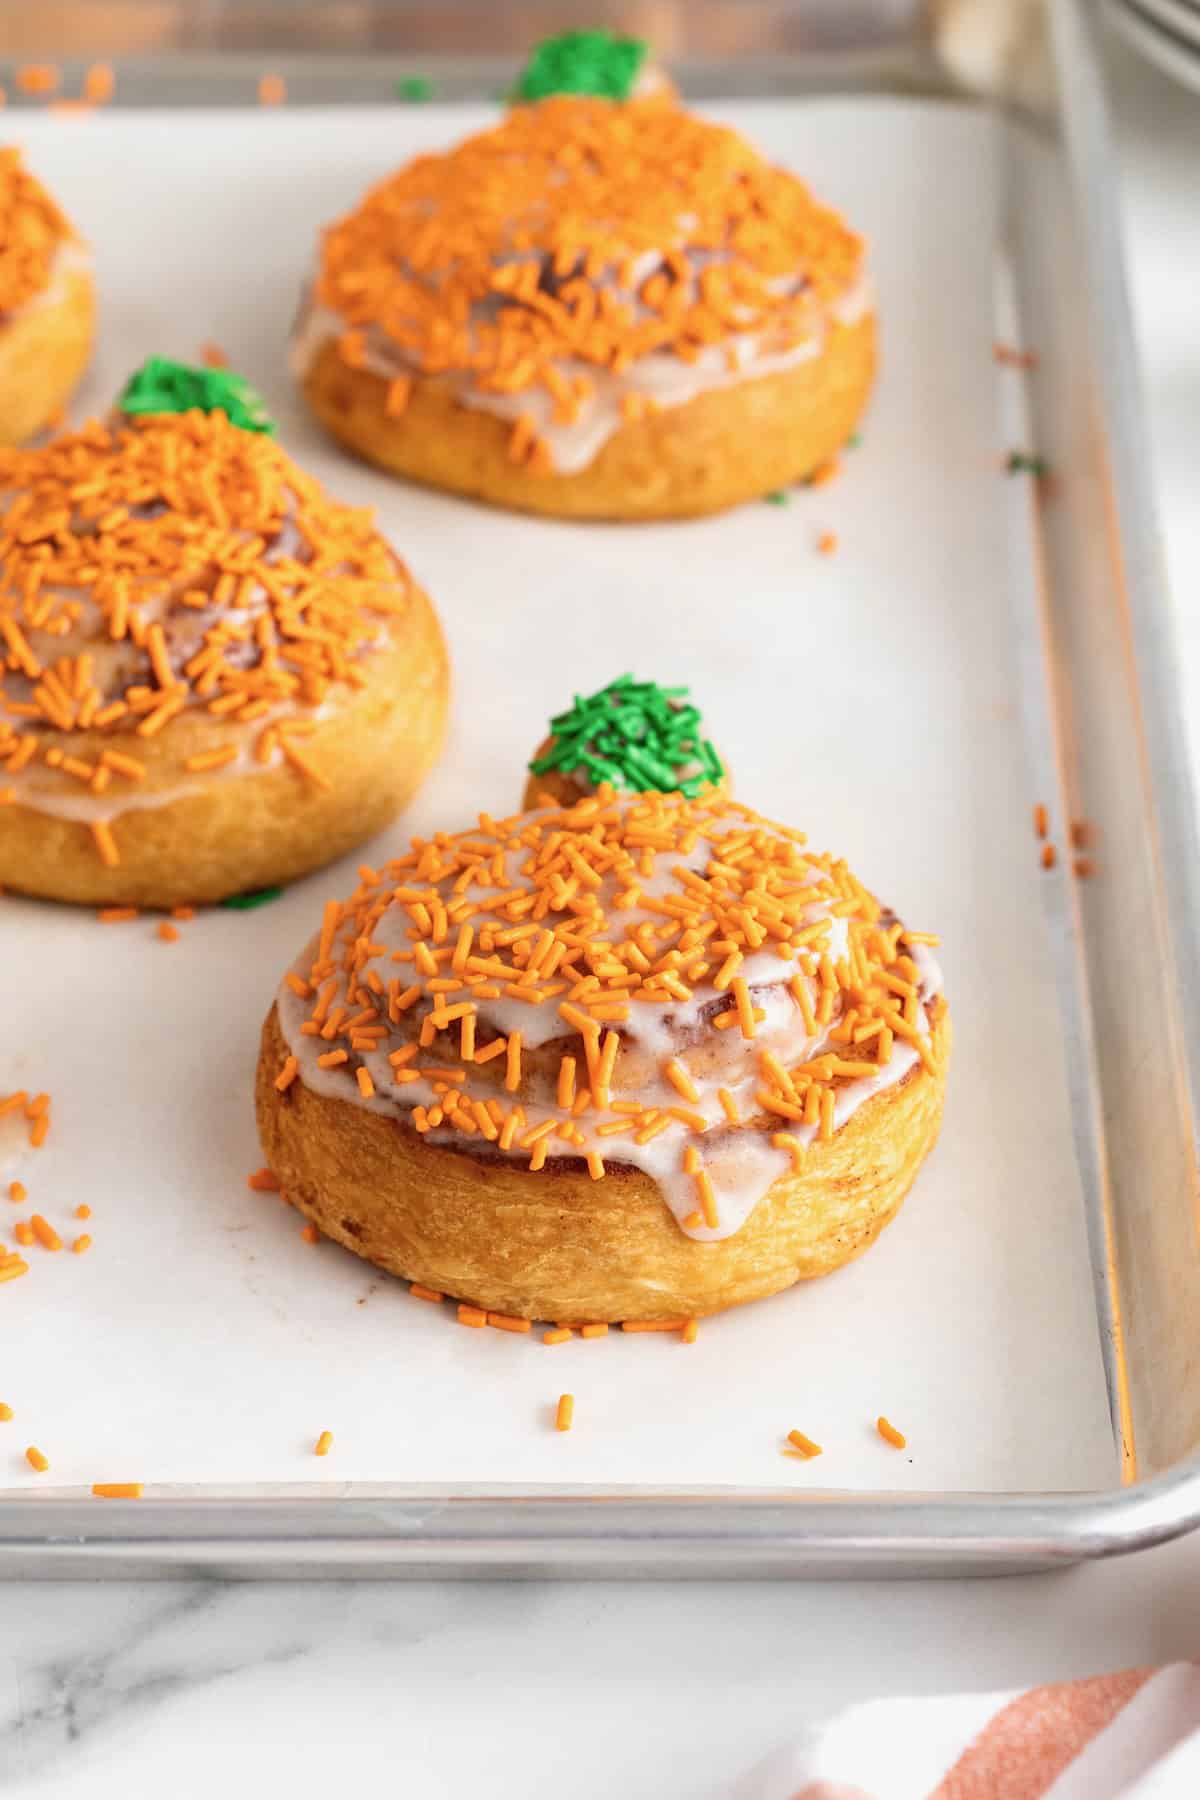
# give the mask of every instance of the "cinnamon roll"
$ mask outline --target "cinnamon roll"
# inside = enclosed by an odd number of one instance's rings
[[[72,395],[91,357],[95,327],[95,298],[89,253],[49,194],[24,166],[17,148],[0,148],[0,445],[20,444],[52,422]]]
[[[275,444],[257,398],[236,376],[152,359],[127,388],[114,419],[59,436],[43,448],[0,450],[0,883],[27,894],[81,903],[159,905],[211,900],[293,879],[343,853],[387,822],[414,792],[440,748],[447,703],[447,659],[432,604],[365,512],[337,503]]]
[[[292,368],[315,415],[345,446],[393,473],[509,508],[569,517],[632,520],[708,514],[797,482],[828,462],[855,430],[871,387],[875,358],[874,314],[862,240],[792,174],[769,163],[737,133],[696,116],[661,91],[640,91],[627,57],[620,78],[570,80],[550,65],[523,87],[504,120],[446,153],[419,157],[375,187],[353,212],[327,229],[292,338]]]
[[[607,787],[567,808],[548,807],[421,840],[325,909],[322,927],[288,970],[264,1027],[256,1093],[261,1143],[289,1201],[332,1238],[390,1272],[493,1313],[569,1323],[693,1318],[829,1272],[864,1250],[895,1214],[939,1132],[951,1030],[932,942],[884,909],[843,863],[722,794],[619,794]]]

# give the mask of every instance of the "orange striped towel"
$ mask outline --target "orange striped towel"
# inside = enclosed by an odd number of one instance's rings
[[[736,1800],[1044,1800],[1200,1800],[1200,1664],[1175,1664],[1035,1688],[1024,1692],[874,1701],[851,1708],[773,1758],[735,1790]]]

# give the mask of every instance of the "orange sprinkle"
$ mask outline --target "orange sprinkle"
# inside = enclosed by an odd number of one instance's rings
[[[356,1081],[360,1094],[365,1098],[372,1098],[375,1094],[375,1088],[373,1080],[368,1070],[363,1066],[359,1066],[356,1072]]]
[[[482,1328],[489,1323],[488,1315],[484,1310],[465,1304],[459,1304],[457,1308],[457,1320],[460,1324],[473,1328]]]
[[[32,96],[52,94],[58,89],[61,79],[61,72],[57,66],[52,64],[26,64],[17,68],[14,77],[16,86],[24,93]]]
[[[131,906],[106,908],[100,909],[97,914],[98,921],[103,924],[111,924],[133,920],[139,916],[139,908]]]
[[[681,1338],[684,1343],[691,1344],[697,1342],[699,1321],[694,1317],[687,1320],[681,1333]]]
[[[82,89],[85,100],[95,104],[102,104],[112,98],[115,88],[115,76],[111,67],[103,63],[97,63],[90,66],[85,73]]]
[[[314,1454],[320,1456],[327,1456],[333,1444],[333,1434],[328,1430],[322,1430],[314,1446]]]
[[[22,1204],[27,1198],[27,1190],[20,1181],[14,1180],[9,1185],[9,1199],[16,1204]]]
[[[583,1325],[580,1329],[580,1336],[585,1339],[594,1339],[608,1335],[609,1325],[605,1322],[593,1322]]]
[[[90,1235],[85,1234],[81,1234],[73,1240],[72,1249],[75,1254],[85,1254],[91,1247],[93,1241]]]
[[[35,1446],[31,1446],[26,1449],[25,1455],[27,1462],[37,1473],[46,1472],[50,1466],[48,1460],[40,1449]]]
[[[284,1092],[289,1088],[298,1075],[299,1067],[297,1058],[293,1055],[288,1055],[279,1073],[275,1079],[274,1085],[277,1091]]]
[[[693,1180],[699,1195],[705,1225],[709,1228],[715,1228],[719,1223],[719,1215],[711,1178],[706,1170],[701,1169],[694,1175]]]
[[[1073,862],[1073,870],[1077,878],[1084,879],[1090,878],[1094,873],[1095,865],[1091,859],[1084,857],[1076,857]]]
[[[28,1273],[28,1265],[19,1256],[13,1256],[7,1261],[0,1261],[0,1284],[13,1280]]]
[[[411,1283],[409,1289],[411,1295],[421,1300],[433,1303],[441,1303],[445,1298],[444,1294],[418,1283]]]
[[[210,368],[229,368],[229,359],[222,347],[212,342],[207,342],[201,345],[200,354],[200,359],[203,365]]]
[[[543,1335],[542,1342],[547,1345],[555,1345],[572,1340],[573,1334],[569,1328],[557,1328],[547,1332]]]
[[[156,929],[156,935],[164,942],[173,943],[179,940],[180,934],[174,925],[165,920],[160,921]]]
[[[507,1041],[505,1087],[510,1092],[515,1092],[519,1089],[521,1081],[521,1067],[522,1035],[518,1030],[510,1033]]]
[[[788,1432],[788,1443],[798,1450],[805,1458],[812,1458],[823,1454],[822,1447],[797,1428]]]
[[[622,1325],[623,1332],[634,1334],[639,1333],[664,1333],[681,1331],[688,1325],[688,1320],[684,1318],[642,1321],[624,1321]]]
[[[277,74],[267,73],[260,77],[257,89],[258,100],[261,105],[270,106],[283,104],[286,99],[286,84],[283,78]]]
[[[26,1221],[20,1221],[14,1228],[14,1235],[18,1243],[23,1247],[31,1247],[35,1240],[32,1224]]]
[[[826,530],[819,534],[816,544],[818,553],[826,556],[834,554],[838,547],[838,538],[836,533]]]
[[[36,1213],[31,1216],[29,1223],[37,1240],[47,1251],[60,1251],[62,1247],[62,1241],[55,1230],[42,1215]]]
[[[665,1065],[664,1073],[671,1084],[682,1097],[692,1103],[697,1103],[701,1096],[687,1072],[677,1060],[673,1059]]]
[[[320,1234],[317,1227],[310,1222],[302,1228],[299,1235],[304,1242],[314,1246],[320,1243]]]
[[[89,828],[96,848],[103,863],[109,867],[117,867],[120,862],[120,855],[109,824],[105,821],[92,821]]]
[[[74,1215],[78,1220],[88,1220],[92,1215],[92,1209],[87,1203],[81,1203],[75,1208]]]
[[[91,1492],[94,1497],[111,1500],[140,1500],[143,1496],[143,1484],[139,1482],[127,1482],[123,1483],[97,1483],[92,1485]]]
[[[264,1166],[247,1177],[247,1186],[254,1191],[269,1192],[278,1192],[281,1185],[278,1178],[271,1169]]]
[[[821,487],[829,484],[840,473],[840,458],[835,455],[820,465],[807,477],[805,485],[812,487]]]
[[[1035,833],[1039,839],[1045,839],[1048,834],[1049,823],[1047,807],[1040,803],[1035,806],[1033,815]]]
[[[8,1422],[12,1420],[14,1416],[12,1407],[6,1403],[0,1403],[0,1422]]]
[[[494,1328],[516,1334],[527,1333],[532,1329],[532,1321],[526,1318],[517,1318],[488,1311],[486,1315],[486,1323]]]
[[[555,1427],[558,1432],[567,1432],[572,1428],[574,1413],[574,1398],[569,1392],[560,1395],[557,1405],[555,1420]]]
[[[1054,868],[1057,858],[1055,845],[1048,843],[1043,846],[1040,861],[1043,869],[1048,870]]]
[[[895,1428],[882,1414],[876,1421],[876,1430],[881,1438],[895,1448],[903,1450],[907,1444],[907,1438]]]

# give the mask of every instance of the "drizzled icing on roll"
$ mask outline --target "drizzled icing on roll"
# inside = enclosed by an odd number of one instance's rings
[[[325,783],[303,746],[333,693],[363,686],[362,660],[383,646],[407,604],[408,574],[363,511],[336,504],[259,429],[238,429],[223,413],[192,410],[88,425],[41,448],[0,452],[0,799],[91,825],[97,851],[107,863],[120,860],[110,823],[126,811],[167,804],[219,772],[234,773],[286,759],[306,780]],[[157,737],[183,715],[205,715],[218,740],[181,746],[173,777],[151,781],[130,740]]]
[[[587,466],[620,423],[685,402],[700,392],[788,369],[819,353],[833,324],[854,322],[868,307],[861,240],[794,176],[768,163],[739,135],[656,98],[623,102],[577,95],[558,95],[513,110],[503,122],[445,154],[420,157],[370,192],[358,209],[326,232],[316,281],[293,338],[293,365],[300,375],[332,339],[347,363],[389,378],[388,410],[402,412],[414,374],[446,385],[459,402],[513,420],[511,454],[534,470],[572,472]]]
[[[808,848],[804,837],[718,795],[618,795],[606,788],[565,810],[544,809],[421,840],[379,872],[367,868],[349,901],[329,903],[320,936],[299,958],[278,993],[279,1017],[289,1053],[276,1085],[299,1079],[313,1091],[395,1117],[439,1146],[516,1160],[537,1172],[552,1158],[582,1161],[597,1180],[622,1163],[651,1175],[684,1232],[711,1241],[734,1234],[772,1183],[839,1130],[863,1102],[934,1063],[932,1027],[942,1007],[940,974],[922,938],[888,915],[842,862]]]

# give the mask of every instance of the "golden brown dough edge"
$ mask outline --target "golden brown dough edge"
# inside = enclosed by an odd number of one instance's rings
[[[66,275],[62,297],[48,304],[32,304],[0,327],[0,445],[21,444],[48,424],[71,397],[92,355],[95,327],[95,291],[90,272],[75,269]]]
[[[301,385],[313,413],[344,446],[384,469],[428,485],[517,510],[576,519],[632,521],[698,516],[726,509],[802,479],[838,452],[853,433],[868,399],[876,361],[875,317],[869,314],[851,326],[833,325],[823,353],[791,370],[703,393],[685,404],[619,427],[587,467],[575,474],[535,475],[509,458],[510,421],[460,405],[434,381],[417,379],[402,415],[390,418],[385,409],[388,380],[370,371],[346,366],[332,340],[318,352]]]
[[[105,747],[134,757],[148,768],[146,780],[127,792],[131,800],[187,782],[189,796],[152,808],[129,810],[111,821],[121,860],[113,869],[103,864],[86,823],[66,820],[15,803],[0,807],[0,883],[14,891],[49,899],[95,905],[131,904],[160,907],[210,900],[296,879],[337,858],[387,824],[410,800],[441,751],[448,704],[448,659],[440,625],[427,595],[412,582],[410,607],[398,624],[398,643],[364,661],[365,686],[346,695],[303,743],[304,753],[331,783],[326,791],[291,766],[275,764],[236,775],[180,776],[182,759],[230,740],[229,723],[200,709],[190,709],[150,739],[127,733],[47,733],[46,740],[89,762]],[[79,796],[88,791],[68,777],[44,773],[57,792]]]
[[[939,1131],[951,1034],[944,1009],[932,1030],[936,1074],[917,1067],[899,1085],[865,1102],[831,1141],[811,1147],[802,1171],[777,1180],[737,1234],[716,1244],[698,1243],[682,1233],[650,1178],[617,1164],[598,1182],[575,1163],[550,1161],[540,1172],[427,1144],[410,1127],[352,1104],[317,1095],[296,1079],[282,1095],[273,1085],[287,1053],[275,1007],[264,1024],[256,1085],[256,1109],[263,1150],[288,1199],[329,1237],[390,1272],[493,1312],[572,1323],[700,1316],[774,1293],[799,1281],[829,1273],[865,1250],[896,1213]]]

